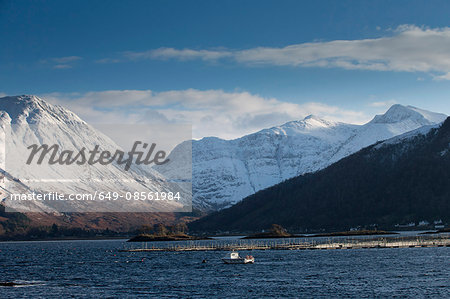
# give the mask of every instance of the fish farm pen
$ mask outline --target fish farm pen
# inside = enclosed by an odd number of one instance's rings
[[[450,236],[435,236],[419,237],[393,237],[371,238],[338,238],[318,240],[314,241],[294,238],[272,240],[223,240],[183,241],[182,243],[174,242],[165,242],[165,244],[155,244],[155,242],[143,242],[141,247],[129,248],[125,248],[118,251],[125,252],[131,252],[192,251],[202,251],[265,250],[320,250],[343,249],[383,248],[403,248],[426,247],[450,247]]]

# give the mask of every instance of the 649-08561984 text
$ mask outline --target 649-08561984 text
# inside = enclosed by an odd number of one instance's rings
[[[116,192],[101,192],[98,194],[99,200],[115,200],[119,199],[134,200],[153,200],[157,201],[160,200],[179,201],[181,198],[180,192],[175,192],[177,193],[171,192],[126,192],[123,194]]]

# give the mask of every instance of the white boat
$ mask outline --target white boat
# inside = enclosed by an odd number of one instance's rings
[[[244,258],[245,257],[240,257],[238,252],[231,252],[228,257],[222,258],[222,261],[227,264],[241,264],[254,263],[255,260],[253,256],[248,256],[248,255]]]

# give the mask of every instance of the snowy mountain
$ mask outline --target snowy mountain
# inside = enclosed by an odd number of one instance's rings
[[[317,171],[369,145],[427,125],[431,125],[442,122],[446,116],[409,106],[394,105],[385,114],[376,116],[373,120],[364,125],[356,125],[327,121],[311,115],[300,121],[292,121],[280,126],[267,129],[233,140],[227,140],[211,137],[181,143],[171,153],[168,159],[181,162],[174,167],[165,165],[152,169],[134,166],[128,172],[116,164],[104,166],[88,165],[70,167],[54,165],[49,168],[32,169],[37,165],[31,165],[22,168],[10,167],[11,161],[20,160],[24,154],[19,147],[14,146],[8,150],[6,161],[4,151],[0,151],[0,168],[5,176],[2,186],[3,196],[15,191],[58,192],[64,193],[96,190],[109,191],[144,191],[173,190],[173,184],[168,184],[162,177],[167,176],[181,180],[187,180],[190,173],[190,163],[183,163],[192,155],[192,186],[194,207],[204,210],[216,210],[233,204],[258,191],[304,173]],[[11,132],[11,137],[17,139],[17,145],[35,143],[57,144],[64,148],[82,147],[91,148],[98,143],[105,150],[115,151],[118,147],[112,140],[82,120],[73,113],[61,107],[49,104],[35,96],[0,97],[0,126],[3,132]],[[126,206],[129,211],[149,211],[148,207],[143,207],[141,203],[135,203]],[[51,207],[43,206],[40,202],[36,203],[42,211],[55,211]],[[15,143],[5,141],[5,135],[0,134],[0,145]],[[73,180],[72,184],[60,184],[59,180]],[[109,210],[108,204],[103,204],[102,209]],[[165,207],[158,206],[159,212]]]
[[[439,123],[445,120],[446,115],[431,112],[408,106],[394,105],[385,114],[375,116],[373,120],[363,125],[356,125],[327,121],[314,116],[309,116],[300,121],[294,121],[233,140],[227,140],[211,137],[192,142],[193,164],[193,205],[199,209],[216,210],[229,206],[258,191],[271,186],[298,175],[319,170],[363,148],[379,141],[387,139],[424,126]],[[180,148],[187,145],[180,143]]]
[[[124,170],[124,166],[114,163],[106,165],[85,163],[81,165],[50,165],[46,163],[39,165],[35,163],[28,165],[22,162],[29,154],[28,146],[34,144],[57,144],[61,150],[72,149],[77,152],[83,147],[89,150],[93,149],[96,145],[100,145],[100,150],[113,153],[121,148],[109,138],[82,120],[73,113],[59,106],[50,105],[36,96],[16,96],[0,98],[0,122],[1,134],[0,143],[3,149],[0,156],[0,167],[3,175],[1,187],[4,201],[8,200],[8,193],[37,193],[58,192],[64,194],[75,193],[114,192],[143,192],[173,190],[173,185],[167,182],[164,177],[152,169],[132,165],[128,172]],[[58,203],[39,201],[13,203],[9,201],[7,205],[23,212],[29,211],[62,212],[72,211],[79,212],[87,211],[104,212],[172,211],[181,208],[181,204],[168,202],[158,202],[156,206],[151,202],[118,200],[114,202],[105,201],[97,203],[74,201],[67,203]]]
[[[229,208],[213,213],[189,224],[190,231],[212,232],[225,231],[239,233],[246,231],[258,231],[269,228],[274,222],[290,230],[303,232],[312,230],[343,231],[356,227],[370,229],[377,228],[391,230],[399,224],[429,222],[450,223],[450,117],[445,122],[435,125],[428,125],[365,148],[317,172],[298,176],[256,193]]]

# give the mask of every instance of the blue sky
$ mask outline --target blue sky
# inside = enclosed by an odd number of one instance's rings
[[[334,120],[361,123],[384,111],[395,102],[450,114],[449,94],[450,88],[450,33],[448,17],[450,3],[445,1],[128,1],[0,1],[0,93],[5,94],[37,94],[52,102],[68,107],[88,121],[113,122],[139,122],[151,120],[162,122],[193,122],[194,138],[209,135],[231,138],[266,127],[301,118],[312,113]]]

